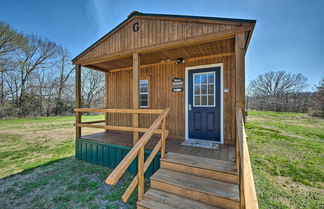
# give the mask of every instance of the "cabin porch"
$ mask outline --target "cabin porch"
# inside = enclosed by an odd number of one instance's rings
[[[219,144],[218,149],[212,149],[182,145],[184,140],[171,137],[166,138],[166,152],[170,152],[190,155],[195,156],[202,157],[219,160],[231,161],[235,161],[235,146],[231,145]],[[85,140],[97,143],[111,144],[116,145],[128,147],[133,147],[133,134],[129,132],[107,131],[97,133],[83,136],[78,140]],[[158,135],[154,135],[148,142],[145,146],[145,150],[153,150],[157,143],[159,142],[160,138]]]

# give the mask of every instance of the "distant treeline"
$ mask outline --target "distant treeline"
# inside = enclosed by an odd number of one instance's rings
[[[74,95],[74,68],[71,62],[70,54],[68,50],[45,38],[34,35],[28,35],[20,33],[13,29],[7,24],[0,22],[0,118],[11,117],[27,117],[44,116],[65,115],[72,114],[75,99]],[[83,70],[82,78],[83,82],[82,87],[82,100],[83,106],[97,106],[102,104],[104,87],[103,82],[104,77],[101,73],[87,70]]]
[[[309,92],[305,91],[307,86],[306,81],[307,79],[301,74],[286,73],[285,71],[279,71],[275,72],[269,72],[259,76],[249,84],[246,99],[247,108],[251,110],[271,111],[282,112],[292,112],[307,113],[313,116],[324,116],[324,79],[321,80],[318,85],[314,86],[313,91]]]

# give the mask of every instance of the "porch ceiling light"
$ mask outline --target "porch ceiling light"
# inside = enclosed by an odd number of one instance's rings
[[[177,58],[176,63],[177,64],[185,63],[185,59],[183,58]]]

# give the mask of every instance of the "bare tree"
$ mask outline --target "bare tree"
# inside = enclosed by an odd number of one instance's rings
[[[82,69],[82,102],[84,107],[90,107],[95,103],[99,103],[103,104],[104,81],[104,77],[103,73],[91,70],[86,69]]]
[[[299,73],[297,74],[287,73],[284,71],[279,71],[275,72],[273,71],[258,76],[256,80],[252,80],[248,88],[248,108],[256,109],[260,110],[283,111],[302,112],[306,111],[306,105],[310,100],[310,93],[305,92],[305,88],[307,87],[306,81],[306,77]]]
[[[321,79],[321,80],[318,85],[315,86],[316,90],[313,96],[315,107],[314,106],[315,111],[315,115],[317,115],[323,117],[324,117],[324,79]]]
[[[68,82],[74,70],[74,67],[72,66],[70,61],[71,59],[70,55],[67,49],[61,48],[60,48],[58,52],[58,56],[59,58],[55,68],[57,68],[59,72],[58,76],[55,80],[55,84],[57,91],[57,95],[55,101],[55,109],[54,111],[56,115],[61,114],[65,109],[64,107],[66,103],[67,102],[63,101],[63,97],[64,93],[67,93],[68,88],[72,87],[71,85],[72,81],[70,84]]]
[[[10,57],[14,51],[15,51],[19,48],[18,46],[23,40],[24,39],[22,35],[18,33],[14,30],[8,25],[2,22],[0,22],[0,104],[3,105],[5,98],[5,97],[9,92],[9,90],[5,90],[5,71],[12,70],[12,61]]]
[[[70,62],[71,58],[68,50],[44,38],[33,35],[27,35],[18,33],[7,24],[0,22],[0,118],[7,117],[41,116],[62,115],[71,114],[74,104],[74,68]],[[104,75],[98,72],[91,71],[84,69],[82,73],[83,82],[82,83],[82,92],[83,104],[86,106],[97,106],[103,104],[104,80]]]
[[[266,96],[275,96],[293,92],[303,91],[306,86],[306,81],[307,81],[306,77],[299,73],[297,74],[288,73],[284,71],[272,71],[258,76],[258,78],[252,81],[249,86],[249,91],[253,94],[251,95]]]
[[[20,45],[20,50],[16,54],[15,58],[17,79],[19,80],[19,92],[18,97],[16,101],[19,108],[22,108],[24,101],[26,98],[27,91],[29,87],[28,85],[29,79],[34,71],[39,68],[49,67],[45,65],[51,64],[52,59],[55,58],[57,50],[57,45],[54,43],[45,39],[40,38],[36,36],[28,36],[26,40]]]

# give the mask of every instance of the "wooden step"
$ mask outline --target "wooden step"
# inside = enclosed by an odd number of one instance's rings
[[[184,197],[219,207],[233,209],[239,209],[239,188],[237,184],[230,183],[213,179],[202,177],[185,173],[181,173],[176,171],[160,168],[151,178],[151,188],[168,192]]]
[[[221,208],[213,206],[200,202],[190,199],[186,198],[166,192],[158,190],[153,189],[149,189],[145,194],[143,200],[137,202],[137,208],[158,209],[211,209],[221,209]]]
[[[161,168],[187,173],[199,176],[204,177],[220,180],[232,183],[238,183],[238,175],[235,162],[219,160],[212,159],[194,156],[175,153],[168,153],[165,159],[161,159]]]

